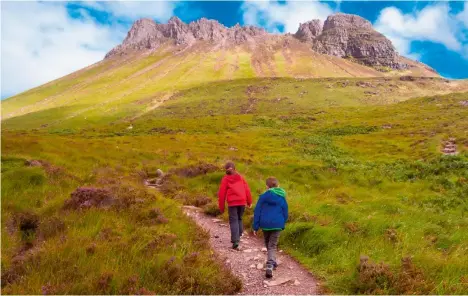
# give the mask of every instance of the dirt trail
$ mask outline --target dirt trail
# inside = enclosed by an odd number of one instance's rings
[[[200,208],[189,206],[183,206],[184,212],[187,215],[202,228],[208,232],[210,236],[210,244],[212,248],[224,262],[243,283],[243,290],[238,294],[245,295],[274,294],[295,294],[293,295],[315,294],[319,294],[319,284],[308,271],[288,255],[279,250],[277,254],[278,268],[274,271],[274,275],[272,279],[266,280],[264,270],[266,258],[266,249],[262,251],[264,247],[262,239],[245,233],[240,242],[240,250],[232,250],[230,240],[230,232],[228,224],[219,219],[214,219],[204,214]]]

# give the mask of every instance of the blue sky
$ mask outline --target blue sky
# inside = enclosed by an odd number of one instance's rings
[[[175,15],[187,22],[203,17],[217,20],[227,26],[232,26],[237,23],[261,26],[271,32],[295,32],[299,23],[316,18],[325,20],[328,15],[337,12],[357,14],[371,21],[376,29],[391,39],[394,45],[401,54],[428,64],[444,76],[450,78],[468,78],[468,2],[386,1],[299,1],[260,1],[256,2],[232,1],[192,1],[188,2],[176,1],[115,1],[99,2],[95,1],[75,2],[2,2],[1,13],[1,32],[2,82],[1,97],[5,98],[60,77],[101,60],[110,49],[121,42],[134,21],[143,17],[150,17],[159,22],[166,22],[171,16]]]

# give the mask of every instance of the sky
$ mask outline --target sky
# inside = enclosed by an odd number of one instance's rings
[[[204,17],[217,20],[228,27],[236,24],[261,26],[270,32],[281,33],[295,33],[300,23],[313,19],[325,20],[328,15],[338,12],[357,14],[371,21],[375,28],[389,38],[400,54],[430,65],[445,77],[455,79],[468,78],[468,2],[457,1],[295,1],[100,1],[69,2],[63,1],[7,1],[1,0],[1,99],[6,98],[78,70],[103,59],[106,53],[123,40],[134,21],[143,17],[153,18],[156,22],[166,22],[172,16],[177,16],[186,23]]]

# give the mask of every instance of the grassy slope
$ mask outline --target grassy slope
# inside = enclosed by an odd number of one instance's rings
[[[135,175],[137,171],[121,162],[125,155],[114,154],[115,158],[105,154],[109,143],[105,141],[91,141],[82,138],[44,137],[25,136],[17,141],[9,142],[10,136],[4,134],[2,167],[2,293],[7,294],[118,294],[152,293],[161,294],[209,294],[234,293],[240,289],[240,283],[216,261],[208,247],[205,233],[198,229],[183,216],[177,204],[156,194],[146,191]],[[138,202],[122,208],[107,210],[94,209],[79,211],[62,209],[64,202],[77,186],[110,187],[115,194]],[[22,156],[46,159],[61,170],[57,172],[42,168],[25,166]],[[38,229],[32,233],[20,231],[18,222],[28,216],[37,217]],[[166,222],[153,219],[150,212],[155,209],[161,212]]]
[[[262,193],[266,176],[276,175],[289,195],[291,218],[288,228],[283,234],[281,244],[323,279],[329,291],[340,293],[468,293],[467,278],[468,221],[466,215],[468,156],[468,112],[459,102],[468,98],[468,93],[410,99],[416,97],[466,90],[466,83],[427,79],[403,81],[397,78],[340,78],[336,79],[252,78],[269,74],[347,76],[341,69],[347,65],[359,75],[377,73],[371,69],[340,60],[340,67],[333,67],[324,59],[311,60],[300,55],[292,57],[283,51],[275,51],[273,68],[261,63],[261,70],[252,66],[250,53],[240,48],[231,51],[209,50],[202,46],[175,55],[164,49],[150,56],[105,62],[5,101],[2,105],[2,117],[16,116],[2,121],[2,272],[24,277],[15,279],[1,291],[12,294],[41,293],[43,289],[53,293],[135,293],[128,290],[142,288],[159,293],[233,293],[239,284],[214,262],[206,246],[196,239],[202,235],[182,217],[177,205],[181,202],[192,204],[204,196],[212,200],[205,207],[208,212],[214,212],[216,191],[222,172],[189,179],[179,179],[180,191],[171,195],[177,202],[144,190],[141,181],[142,172],[181,167],[202,161],[219,165],[229,159],[235,160],[256,194]],[[63,211],[62,205],[75,188],[82,185],[135,190],[133,196],[145,200],[124,210]],[[385,276],[375,287],[355,273],[360,254],[367,254],[372,260],[386,262],[393,277]],[[40,222],[36,235],[23,235],[13,221],[26,213],[36,215]],[[399,279],[400,259],[410,255],[421,275],[411,274],[409,284]],[[456,136],[460,155],[453,157],[440,156],[441,140]],[[42,159],[61,169],[57,175],[54,170],[24,166],[24,159]],[[148,224],[145,216],[157,206],[168,219],[168,223]],[[153,239],[170,237],[176,235],[172,247],[147,251]],[[29,252],[22,251],[31,240],[34,246]],[[246,224],[253,213],[248,209]]]
[[[235,160],[256,194],[262,193],[264,179],[271,174],[277,176],[289,194],[291,221],[280,242],[324,280],[332,292],[355,293],[367,291],[356,278],[355,271],[360,254],[367,254],[372,260],[388,262],[394,274],[398,273],[401,257],[410,256],[423,275],[406,291],[394,283],[373,292],[466,293],[468,221],[466,216],[467,170],[468,112],[458,103],[468,97],[466,93],[430,98],[415,99],[391,105],[357,106],[358,101],[339,96],[326,99],[317,91],[314,100],[291,99],[293,104],[277,102],[274,96],[255,93],[272,82],[264,79],[255,84],[257,88],[248,87],[252,81],[213,85],[209,88],[196,88],[133,121],[133,129],[129,130],[126,122],[82,128],[79,124],[65,128],[43,129],[35,132],[4,130],[2,137],[3,166],[8,169],[2,174],[3,264],[9,266],[11,258],[21,243],[19,236],[7,234],[6,228],[12,216],[27,209],[36,213],[43,219],[51,215],[60,217],[67,226],[65,243],[58,243],[62,235],[54,236],[41,246],[40,258],[29,265],[30,271],[22,280],[6,288],[10,293],[37,292],[46,282],[46,273],[68,268],[73,258],[78,258],[76,270],[83,280],[83,285],[58,277],[50,284],[62,292],[98,292],[95,282],[107,272],[115,273],[111,292],[122,291],[124,269],[134,270],[146,287],[161,292],[179,292],[148,276],[146,271],[164,259],[146,260],[138,251],[154,233],[164,232],[177,233],[181,244],[191,245],[181,250],[165,250],[152,256],[165,258],[174,254],[181,258],[199,249],[191,243],[193,230],[174,216],[181,216],[169,201],[155,201],[133,211],[144,211],[158,204],[170,219],[170,225],[144,228],[136,242],[130,239],[135,230],[132,215],[109,212],[92,212],[63,215],[60,209],[63,202],[77,185],[99,183],[100,171],[107,167],[110,174],[119,174],[138,188],[137,172],[143,170],[168,169],[202,161],[219,165],[229,158]],[[221,173],[181,181],[183,193],[174,196],[190,203],[202,194],[214,201],[206,206],[208,211],[216,205],[214,199]],[[13,157],[46,160],[79,177],[75,180],[40,178],[35,175],[45,175],[39,169],[22,167]],[[116,241],[102,246],[104,251],[93,261],[100,267],[91,274],[84,247],[92,243],[101,244],[98,234],[111,225],[109,221],[116,221],[118,235]],[[451,136],[457,137],[461,154],[455,157],[443,157],[439,152],[441,140]],[[112,262],[108,256],[122,253],[122,244],[136,249],[122,262]],[[308,89],[316,86],[312,82],[291,80],[291,84]],[[223,101],[216,100],[218,93],[224,93],[229,85],[232,96]],[[252,93],[259,99],[250,113],[242,114],[250,106]],[[213,271],[214,265],[210,265],[200,276]]]
[[[259,114],[275,110],[291,111],[298,110],[314,110],[318,108],[371,105],[383,105],[403,101],[412,97],[468,90],[468,82],[450,82],[437,78],[423,78],[412,81],[402,81],[398,78],[341,78],[333,79],[252,78],[201,84],[180,90],[168,89],[168,80],[164,90],[162,85],[159,91],[142,90],[106,104],[100,103],[96,104],[82,105],[83,102],[38,111],[6,119],[2,122],[4,129],[37,129],[53,131],[79,127],[84,128],[98,128],[104,124],[115,123],[129,124],[147,115],[158,116],[175,115],[185,117],[194,117],[202,115],[213,115],[253,113]],[[178,78],[170,76],[173,81]]]
[[[55,108],[59,108],[68,117],[73,117],[93,110],[104,116],[119,116],[120,109],[127,108],[127,102],[140,102],[132,110],[136,113],[155,104],[160,97],[180,90],[215,81],[260,77],[299,77],[303,78],[326,77],[370,77],[404,75],[415,73],[419,76],[434,76],[434,73],[421,71],[417,68],[401,72],[379,72],[373,69],[344,59],[317,54],[304,44],[292,41],[285,46],[277,40],[271,40],[270,43],[255,49],[240,47],[229,49],[215,47],[209,44],[200,43],[188,48],[175,48],[169,45],[164,45],[155,52],[148,54],[134,54],[103,61],[87,68],[42,86],[2,101],[2,118],[5,119],[33,112]]]

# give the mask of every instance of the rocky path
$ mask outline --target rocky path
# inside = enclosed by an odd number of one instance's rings
[[[200,208],[188,206],[183,206],[184,213],[191,218],[196,223],[210,234],[210,244],[212,248],[232,271],[236,275],[240,278],[243,283],[243,290],[238,294],[245,295],[276,294],[318,294],[319,290],[319,284],[308,271],[281,250],[277,253],[277,259],[279,266],[274,272],[273,278],[266,280],[264,270],[266,258],[266,250],[261,239],[249,234],[245,234],[241,239],[239,251],[231,249],[229,225],[220,219],[214,219],[204,214]]]

